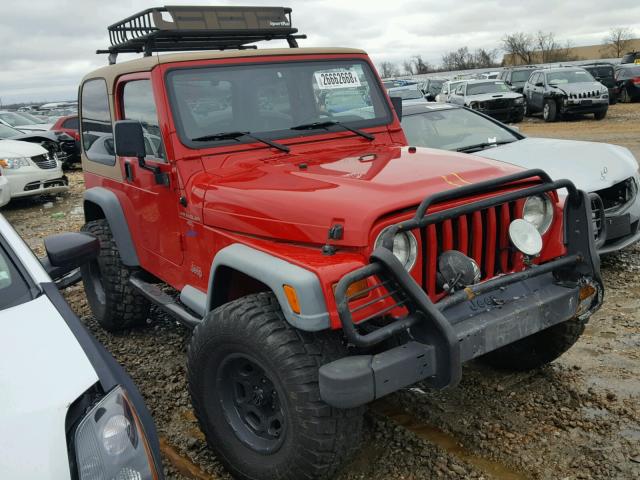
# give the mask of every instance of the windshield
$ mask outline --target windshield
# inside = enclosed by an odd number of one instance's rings
[[[440,93],[442,89],[442,87],[445,82],[444,80],[430,80],[427,88],[429,93],[436,94]]]
[[[13,112],[2,112],[0,115],[0,119],[4,120],[7,123],[12,126],[25,125],[32,125],[37,123],[25,117],[20,114]]]
[[[457,150],[474,145],[486,143],[501,143],[514,141],[520,139],[512,133],[480,115],[464,109],[455,108],[450,109],[435,110],[413,115],[407,115],[402,118],[402,126],[408,141],[410,145],[448,150]]]
[[[511,92],[510,88],[503,82],[501,81],[499,82],[491,82],[479,83],[475,84],[469,83],[467,87],[466,95],[475,95],[493,93]]]
[[[585,69],[590,72],[593,76],[601,77],[602,78],[606,77],[608,78],[613,77],[613,68],[611,67],[606,66],[602,67],[589,67]]]
[[[525,83],[529,78],[531,74],[532,70],[530,69],[528,70],[523,70],[513,71],[512,73],[512,77],[511,79],[512,83]]]
[[[416,99],[420,99],[424,98],[423,93],[416,88],[402,88],[398,89],[389,89],[389,97],[399,97],[404,100]]]
[[[178,130],[184,143],[197,148],[213,143],[238,143],[236,139],[218,139],[207,142],[192,142],[197,138],[225,132],[250,132],[263,138],[279,138],[322,133],[322,130],[298,131],[291,128],[299,125],[317,122],[336,121],[357,128],[388,124],[392,118],[387,102],[368,64],[363,61],[354,60],[350,61],[318,61],[257,64],[172,70],[167,77],[171,104],[178,126]]]
[[[0,138],[5,139],[14,137],[23,133],[20,131],[8,126],[1,124],[0,125]]]
[[[13,263],[11,259],[2,246],[0,246],[0,311],[26,302],[32,299],[31,292],[28,285]]]
[[[623,68],[619,70],[617,74],[617,78],[622,79],[626,79],[640,76],[640,66],[636,66],[638,67],[633,67]]]
[[[593,82],[595,81],[591,74],[584,70],[570,70],[566,71],[562,71],[558,72],[547,73],[547,83],[556,85],[569,84],[589,82]]]

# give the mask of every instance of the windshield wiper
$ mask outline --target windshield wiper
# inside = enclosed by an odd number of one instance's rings
[[[190,141],[199,142],[203,142],[232,139],[237,140],[242,137],[248,137],[255,140],[287,153],[291,150],[289,147],[285,145],[262,138],[254,135],[249,132],[237,131],[231,132],[223,132],[194,138]]]
[[[491,147],[508,144],[513,142],[517,140],[507,140],[509,141],[491,142],[486,142],[467,146],[456,149],[455,151],[460,152],[479,151]]]
[[[307,130],[324,129],[328,130],[328,127],[335,126],[339,126],[366,139],[371,141],[375,139],[374,135],[368,133],[358,129],[351,127],[339,122],[328,120],[330,121],[316,122],[303,124],[289,128],[292,130]]]

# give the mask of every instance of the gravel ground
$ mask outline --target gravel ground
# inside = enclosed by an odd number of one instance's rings
[[[339,480],[374,479],[494,479],[507,480],[640,479],[640,277],[640,245],[603,259],[603,273],[607,289],[605,306],[594,316],[580,342],[557,362],[539,370],[523,374],[496,373],[476,363],[465,366],[462,384],[448,391],[434,392],[420,385],[387,397],[371,406],[366,418],[365,442],[360,452],[340,475]],[[140,387],[160,431],[167,479],[230,479],[208,449],[192,412],[185,382],[185,354],[190,332],[155,310],[147,327],[114,335],[106,333],[96,324],[87,306],[81,284],[67,290],[66,297],[88,327],[125,367]],[[36,253],[42,255],[42,237],[52,233],[79,229],[83,222],[81,203],[83,187],[81,172],[70,173],[72,191],[63,197],[13,203],[2,210]],[[640,159],[640,105],[615,105],[606,120],[545,124],[537,119],[528,119],[520,126],[524,134],[607,141],[629,146]]]

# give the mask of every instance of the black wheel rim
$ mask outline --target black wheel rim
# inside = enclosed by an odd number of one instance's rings
[[[227,422],[237,437],[243,444],[260,453],[272,453],[278,450],[284,441],[286,430],[286,418],[280,390],[269,375],[256,359],[248,355],[237,353],[226,356],[220,364],[217,374],[217,388],[221,405]]]

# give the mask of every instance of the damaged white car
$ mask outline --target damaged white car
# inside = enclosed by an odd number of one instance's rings
[[[569,178],[581,190],[598,194],[605,212],[605,225],[596,224],[599,253],[607,253],[619,250],[640,240],[640,200],[638,196],[640,181],[637,160],[627,148],[605,143],[527,137],[515,130],[485,115],[469,109],[448,104],[424,103],[403,106],[402,126],[410,145],[468,153],[513,164],[525,168],[541,168],[554,179]],[[541,215],[545,214],[548,203],[542,198],[538,206]],[[601,208],[599,202],[594,198],[593,209]]]

